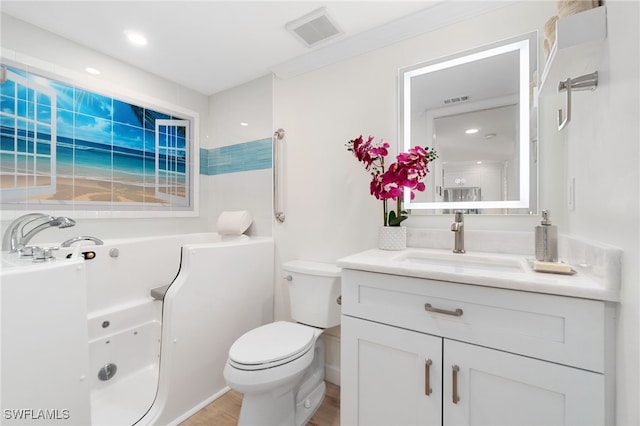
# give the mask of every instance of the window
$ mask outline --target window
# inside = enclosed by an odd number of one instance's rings
[[[16,67],[2,65],[0,92],[0,168],[1,176],[0,195],[3,209],[24,209],[25,204],[50,209],[99,210],[194,211],[194,157],[197,151],[192,135],[197,114],[185,112],[180,107],[170,108],[129,101],[88,88],[48,78],[42,73],[27,72]]]

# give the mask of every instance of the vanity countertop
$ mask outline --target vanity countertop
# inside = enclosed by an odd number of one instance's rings
[[[372,249],[339,259],[336,263],[342,268],[468,284],[589,299],[617,302],[619,298],[619,274],[603,274],[587,263],[570,264],[576,274],[570,275],[537,272],[533,270],[533,257],[525,255],[477,252],[468,252],[464,254],[453,254],[450,250],[426,248],[408,248],[400,251]]]

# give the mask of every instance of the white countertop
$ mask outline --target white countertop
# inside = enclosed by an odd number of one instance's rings
[[[468,252],[464,254],[453,254],[450,250],[427,248],[409,248],[399,251],[372,249],[339,259],[336,264],[342,268],[468,284],[573,297],[616,302],[619,301],[619,278],[604,276],[588,264],[570,264],[576,273],[572,275],[536,272],[532,267],[533,257],[527,255],[478,252]]]

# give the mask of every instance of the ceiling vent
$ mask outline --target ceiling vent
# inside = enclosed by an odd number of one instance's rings
[[[334,38],[342,34],[342,32],[332,18],[328,14],[325,7],[316,10],[300,18],[286,24],[285,28],[308,47],[312,47]]]
[[[462,96],[461,96],[443,100],[444,104],[449,105],[449,104],[461,102],[469,100],[469,96],[468,95]]]

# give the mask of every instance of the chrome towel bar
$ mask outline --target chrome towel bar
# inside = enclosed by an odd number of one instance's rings
[[[566,91],[567,95],[566,108],[566,115],[563,119],[563,113],[562,109],[557,110],[558,131],[564,129],[571,120],[571,111],[572,107],[571,102],[571,91],[588,90],[595,90],[598,84],[598,72],[596,71],[576,78],[568,78],[564,81],[560,81],[558,87],[558,92]]]

